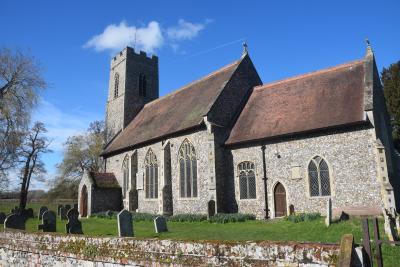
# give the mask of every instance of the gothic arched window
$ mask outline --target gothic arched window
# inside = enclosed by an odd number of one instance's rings
[[[197,162],[195,150],[193,145],[186,139],[185,139],[182,144],[179,150],[179,155],[180,177],[180,197],[185,198],[197,197]]]
[[[147,82],[146,77],[143,73],[139,74],[139,95],[142,96],[146,97],[146,90]]]
[[[130,157],[126,156],[123,162],[122,168],[123,172],[123,184],[122,188],[123,196],[127,196],[126,195],[128,189],[129,179],[129,158]]]
[[[330,187],[330,178],[329,169],[327,164],[325,160],[319,156],[315,156],[310,162],[308,166],[309,183],[310,189],[310,196],[330,196],[331,192]]]
[[[114,80],[114,98],[117,98],[118,97],[119,81],[119,74],[117,73],[115,73]]]
[[[255,172],[254,163],[247,161],[243,161],[245,162],[241,162],[238,166],[239,180],[240,195],[240,199],[255,199],[256,197],[256,187]]]
[[[151,148],[150,148],[147,153],[145,159],[145,197],[148,198],[158,198],[158,167],[156,155],[154,153]]]

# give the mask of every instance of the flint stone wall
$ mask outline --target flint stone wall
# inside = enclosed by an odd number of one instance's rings
[[[209,140],[210,134],[205,130],[201,130],[168,139],[164,143],[169,142],[171,154],[171,175],[173,202],[173,210],[174,214],[187,213],[194,213],[207,214],[207,204],[210,199],[216,199],[216,188],[211,186],[210,175],[211,168],[214,173],[215,164],[213,161],[209,163],[209,153],[214,153],[214,140]],[[134,179],[130,180],[129,190],[135,185],[143,184],[143,188],[138,188],[138,211],[157,214],[161,214],[163,205],[162,200],[162,189],[164,185],[164,175],[163,171],[164,163],[163,144],[161,141],[146,146],[107,158],[107,172],[113,172],[115,175],[120,185],[123,185],[123,172],[122,165],[126,156],[130,158],[134,152],[137,153],[138,170],[135,174],[131,172],[132,168],[130,168],[130,177]],[[198,196],[195,198],[180,198],[179,165],[178,152],[182,143],[186,138],[192,143],[196,151],[197,165]],[[144,175],[146,155],[150,147],[157,157],[158,169],[158,199],[149,199],[145,197],[145,179]],[[128,209],[128,194],[124,198],[124,208]],[[136,184],[132,181],[136,178]]]
[[[162,240],[154,239],[114,238],[99,238],[50,234],[29,234],[24,232],[4,231],[0,233],[0,265],[15,266],[127,266],[239,266],[247,265],[256,266],[331,266],[337,264],[339,252],[339,245],[335,244],[306,243],[292,242],[272,242],[268,241],[254,242],[199,242]]]
[[[376,157],[375,136],[374,129],[366,129],[361,128],[346,132],[336,132],[329,134],[315,135],[301,138],[266,144],[266,162],[268,197],[270,215],[274,218],[274,192],[275,186],[279,182],[285,187],[286,193],[287,214],[289,214],[289,205],[293,204],[296,212],[318,212],[326,215],[326,205],[328,197],[310,197],[308,174],[308,164],[313,157],[318,155],[324,158],[328,164],[330,172],[331,194],[334,216],[338,215],[341,210],[357,215],[366,214],[380,214],[383,206],[381,195],[381,186],[378,180]],[[263,218],[265,205],[264,196],[262,154],[261,145],[251,147],[241,148],[232,150],[234,168],[236,197],[239,212],[255,214],[259,218]],[[244,161],[251,161],[255,163],[256,185],[257,194],[255,199],[240,199],[239,191],[238,164]],[[292,168],[299,168],[300,177],[292,177]]]

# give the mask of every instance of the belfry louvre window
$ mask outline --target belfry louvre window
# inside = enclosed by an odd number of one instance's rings
[[[240,199],[255,199],[256,197],[256,189],[255,172],[254,163],[247,161],[243,162],[241,162],[238,166],[239,179],[240,195]]]
[[[198,193],[197,184],[197,162],[195,150],[193,145],[186,139],[185,139],[182,144],[179,150],[179,155],[180,177],[180,197],[185,198],[197,197]]]
[[[308,166],[310,193],[311,196],[331,196],[330,183],[330,177],[328,165],[324,159],[316,155],[310,162]]]
[[[156,155],[154,153],[151,149],[149,149],[146,155],[145,160],[145,196],[146,198],[155,199],[158,197],[158,167]]]
[[[114,98],[117,98],[118,97],[119,81],[119,75],[117,72],[114,77]]]
[[[142,96],[146,97],[146,90],[147,82],[146,77],[145,75],[141,73],[139,76],[139,95]]]

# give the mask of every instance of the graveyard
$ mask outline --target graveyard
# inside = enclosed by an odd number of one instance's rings
[[[256,220],[248,220],[243,222],[223,223],[212,223],[208,221],[180,222],[166,220],[163,224],[167,227],[158,232],[152,219],[145,216],[137,216],[137,221],[134,213],[123,211],[124,218],[128,223],[119,228],[116,211],[109,217],[94,216],[87,218],[79,218],[81,234],[90,237],[132,237],[139,240],[150,240],[154,238],[161,240],[201,241],[201,240],[230,242],[239,241],[261,241],[265,240],[284,241],[293,241],[327,243],[340,243],[341,237],[345,234],[353,234],[354,242],[361,243],[362,239],[362,233],[361,218],[351,218],[345,221],[333,221],[327,228],[324,217],[319,217],[306,221],[295,222],[294,220],[283,219],[266,221]],[[67,219],[61,219],[61,215],[57,211],[57,204],[53,203],[42,204],[37,203],[27,206],[33,209],[34,218],[28,218],[25,223],[25,231],[29,233],[54,232],[58,235],[62,236],[71,235],[66,232]],[[387,266],[394,266],[400,251],[399,247],[383,246],[382,251]],[[48,208],[43,210],[42,216],[47,218],[46,214],[50,215],[51,219],[55,218],[54,227],[47,228],[38,217],[42,206]],[[6,204],[0,204],[0,212],[8,213],[15,206],[11,203]],[[379,220],[381,236],[386,237],[384,230],[384,220]],[[1,232],[4,229],[2,225]]]

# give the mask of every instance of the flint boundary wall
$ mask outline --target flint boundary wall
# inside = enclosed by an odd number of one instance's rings
[[[305,243],[295,242],[276,242],[266,241],[254,242],[180,241],[154,239],[114,238],[89,237],[74,235],[44,234],[35,234],[18,231],[0,231],[0,266],[143,266],[284,266],[333,266],[337,264],[340,248],[338,244]]]

